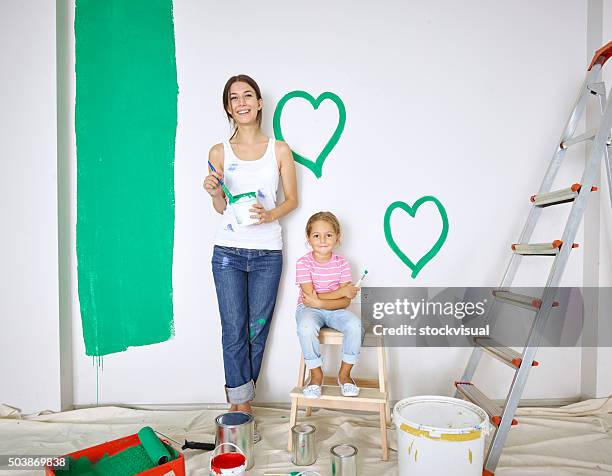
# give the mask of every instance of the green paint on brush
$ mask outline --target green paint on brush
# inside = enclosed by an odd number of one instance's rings
[[[122,351],[130,347],[167,341],[173,334],[172,273],[174,219],[174,151],[177,120],[177,86],[172,0],[77,0],[75,11],[76,65],[77,217],[78,286],[86,354],[99,356]]]

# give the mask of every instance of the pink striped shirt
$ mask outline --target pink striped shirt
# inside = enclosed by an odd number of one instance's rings
[[[317,294],[335,291],[339,288],[341,283],[352,282],[352,277],[349,262],[343,257],[332,253],[331,259],[328,262],[320,263],[315,260],[312,251],[296,261],[296,285],[312,283],[314,289]],[[298,304],[302,303],[302,295],[300,291],[298,300]]]

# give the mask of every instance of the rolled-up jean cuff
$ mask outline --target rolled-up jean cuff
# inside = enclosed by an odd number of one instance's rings
[[[317,359],[313,359],[305,360],[305,364],[306,366],[309,370],[314,368],[321,367],[323,363],[321,358],[315,358]]]
[[[357,363],[359,356],[360,355],[353,355],[343,354],[342,359],[342,360],[348,364],[352,364],[353,365]]]
[[[251,379],[250,381],[240,386],[231,388],[225,387],[227,402],[231,404],[240,404],[248,402],[253,400],[255,396],[255,388],[254,383]]]

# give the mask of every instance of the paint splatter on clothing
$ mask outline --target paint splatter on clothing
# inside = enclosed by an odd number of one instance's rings
[[[265,317],[262,317],[250,323],[250,333],[249,331],[250,339],[252,340],[266,323],[266,321]]]

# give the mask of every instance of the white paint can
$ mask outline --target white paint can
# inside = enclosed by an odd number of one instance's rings
[[[238,224],[245,225],[252,225],[257,223],[258,219],[250,218],[254,212],[249,211],[257,202],[257,196],[256,192],[250,192],[238,195],[233,197],[234,201],[231,202],[231,206],[236,218]]]
[[[436,396],[419,396],[401,400],[394,406],[393,419],[396,426],[397,435],[399,476],[430,476],[434,474],[451,474],[455,476],[482,476],[485,439],[490,429],[489,418],[483,409],[467,401],[448,397]]]

